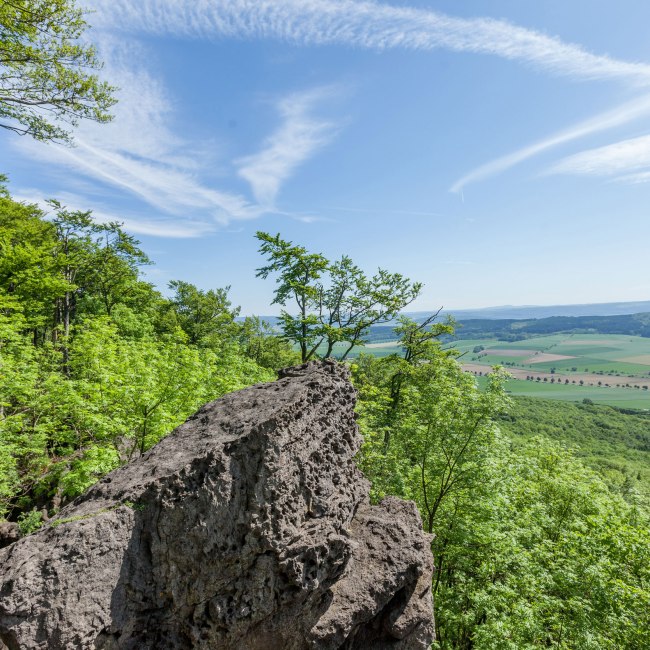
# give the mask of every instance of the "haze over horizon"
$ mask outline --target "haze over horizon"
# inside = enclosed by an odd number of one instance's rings
[[[333,258],[346,254],[369,272],[379,265],[425,283],[425,291],[408,311],[473,310],[496,306],[544,306],[639,301],[650,298],[650,278],[638,272],[650,240],[646,207],[650,198],[650,5],[640,0],[521,3],[511,0],[480,1],[461,5],[453,1],[397,0],[390,2],[295,0],[215,0],[203,3],[181,0],[87,0],[91,38],[106,63],[104,77],[120,88],[114,123],[80,125],[74,148],[43,144],[5,132],[0,150],[0,172],[10,172],[10,190],[17,198],[35,202],[54,197],[73,209],[92,209],[99,219],[121,219],[156,263],[146,273],[162,290],[171,279],[184,279],[204,289],[232,285],[231,298],[246,313],[269,313],[273,283],[254,278],[260,263],[254,231],[270,231]]]
[[[431,310],[413,310],[407,307],[402,313],[413,317],[430,314],[439,311],[441,316],[449,314],[455,315],[464,320],[477,318],[498,319],[528,319],[543,318],[549,316],[601,316],[630,315],[640,313],[650,313],[650,300],[641,300],[637,301],[612,302],[604,303],[581,303],[538,305],[496,305],[474,308],[470,307],[458,308],[448,308],[444,306]],[[257,313],[242,313],[240,317],[255,315],[265,318],[278,318],[280,310],[266,309],[266,311]]]

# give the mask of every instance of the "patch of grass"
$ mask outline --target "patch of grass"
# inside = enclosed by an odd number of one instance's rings
[[[127,501],[117,503],[112,506],[98,510],[94,512],[56,520],[49,523],[49,527],[54,528],[67,523],[89,519],[117,509],[123,506],[128,507],[134,510],[141,511],[147,506],[142,503],[135,503]]]

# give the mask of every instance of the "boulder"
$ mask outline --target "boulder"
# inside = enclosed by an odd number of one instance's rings
[[[430,537],[423,532],[415,504],[390,498],[375,506],[369,505],[369,485],[353,461],[361,441],[353,411],[356,395],[345,368],[332,362],[314,362],[283,371],[278,381],[251,387],[209,403],[144,455],[106,476],[39,530],[0,550],[0,638],[10,650],[19,648],[180,649],[262,650],[428,648],[433,638]]]

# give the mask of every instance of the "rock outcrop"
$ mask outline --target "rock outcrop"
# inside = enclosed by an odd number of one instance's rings
[[[428,648],[434,634],[430,591],[432,564],[428,538],[413,503],[390,498],[373,507],[368,502],[368,484],[353,462],[361,440],[354,419],[355,392],[342,366],[320,361],[284,371],[277,382],[251,387],[210,403],[139,459],[109,474],[37,532],[0,551],[0,638],[10,650],[40,648],[156,649],[217,648],[221,650],[390,649]]]

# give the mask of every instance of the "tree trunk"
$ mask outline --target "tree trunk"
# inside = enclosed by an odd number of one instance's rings
[[[69,350],[68,345],[70,329],[70,322],[71,300],[70,292],[66,291],[63,301],[63,323],[64,337],[62,346],[63,366],[63,371],[66,377],[70,377],[69,356]]]

